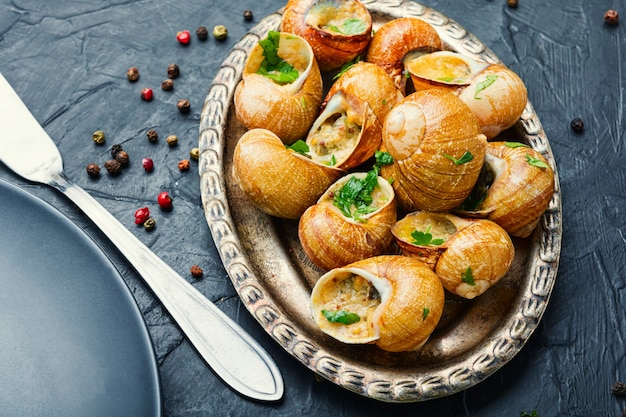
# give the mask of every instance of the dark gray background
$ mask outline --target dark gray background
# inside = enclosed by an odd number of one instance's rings
[[[0,165],[0,176],[53,204],[93,237],[120,271],[138,302],[153,338],[161,372],[165,416],[249,416],[253,415],[302,416],[516,416],[536,409],[539,416],[621,416],[626,400],[610,394],[613,381],[626,379],[626,177],[626,151],[624,105],[626,98],[626,20],[616,27],[604,24],[603,16],[606,9],[615,8],[626,18],[626,1],[544,0],[519,0],[518,8],[508,8],[505,0],[447,0],[422,2],[458,22],[482,41],[522,77],[552,146],[561,184],[563,208],[563,242],[558,277],[549,306],[536,332],[520,353],[502,369],[477,386],[441,400],[412,404],[384,404],[358,396],[326,382],[322,382],[266,335],[241,304],[221,264],[201,209],[197,163],[193,163],[190,171],[182,174],[175,164],[197,145],[199,114],[211,81],[231,47],[261,18],[285,5],[282,1],[240,0],[221,2],[211,0],[93,1],[67,0],[0,0],[0,69],[60,148],[68,176],[85,188],[154,251],[246,329],[271,353],[283,372],[286,388],[284,400],[276,404],[259,404],[242,398],[223,385],[197,356],[168,315],[113,246],[67,200],[51,189],[25,182]],[[121,143],[131,156],[131,166],[115,179],[106,174],[96,181],[87,178],[84,167],[91,162],[105,163],[111,144]],[[153,210],[158,226],[151,234],[134,225],[133,211],[148,204]],[[227,40],[199,42],[193,33],[200,24],[211,29],[221,23],[230,31]],[[172,92],[160,91],[169,63],[178,62],[182,72]],[[174,210],[168,213],[159,211],[155,196],[165,189],[174,196]],[[192,43],[182,48],[174,38],[177,31],[192,30]],[[181,116],[174,105],[182,97],[191,100],[192,113]],[[153,87],[156,99],[149,104],[138,98],[141,87]],[[107,144],[99,148],[90,139],[95,130],[106,131]],[[153,157],[156,171],[147,176],[140,165],[142,157]],[[579,135],[570,129],[571,118],[583,117],[586,131]],[[188,273],[192,264],[198,264],[206,271],[203,279],[195,282]],[[140,81],[131,85],[125,75],[130,65],[140,68]],[[153,127],[161,134],[157,144],[148,143],[144,132]],[[165,136],[176,133],[180,139],[178,148],[167,148]],[[243,10],[253,10],[254,22],[243,21]]]

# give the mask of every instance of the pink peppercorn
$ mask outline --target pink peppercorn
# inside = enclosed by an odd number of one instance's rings
[[[141,91],[141,98],[146,101],[152,101],[153,99],[153,90],[150,88],[143,88]]]
[[[154,168],[154,163],[152,159],[150,158],[143,158],[142,161],[142,165],[145,171],[148,172],[152,172]]]
[[[185,45],[189,44],[191,37],[189,30],[185,30],[177,33],[177,39],[180,44]]]
[[[165,210],[168,210],[172,208],[172,199],[168,192],[166,191],[162,191],[158,196],[157,201],[160,207]]]
[[[150,216],[150,212],[148,207],[144,207],[137,210],[134,215],[135,217],[135,224],[142,224],[146,222]]]

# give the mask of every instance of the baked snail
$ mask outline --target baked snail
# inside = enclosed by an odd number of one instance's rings
[[[417,211],[407,215],[393,226],[392,232],[402,252],[406,255],[423,261],[433,269],[447,290],[467,299],[471,299],[482,294],[506,275],[512,264],[515,253],[514,245],[506,231],[495,223],[485,219],[465,219],[449,213],[436,213]]]
[[[434,272],[423,263],[415,259],[399,255],[383,255],[358,261],[344,267],[330,270],[319,279],[312,290],[311,299],[312,315],[319,328],[325,333],[344,343],[355,344],[365,344],[372,343],[384,350],[394,352],[418,350],[424,345],[439,322],[443,311],[445,294],[441,282]]]

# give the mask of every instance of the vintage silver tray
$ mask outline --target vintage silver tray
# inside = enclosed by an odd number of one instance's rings
[[[373,346],[351,346],[340,343],[318,330],[310,315],[308,278],[322,275],[306,258],[297,239],[297,222],[271,218],[253,206],[233,183],[231,175],[232,155],[236,142],[246,129],[234,117],[232,97],[250,49],[271,30],[277,30],[282,16],[279,11],[266,17],[237,43],[224,61],[211,86],[201,114],[199,145],[201,153],[200,160],[201,192],[205,216],[224,265],[242,302],[261,325],[286,351],[317,374],[353,392],[385,402],[418,402],[449,395],[474,386],[502,367],[518,353],[536,328],[547,306],[557,273],[562,234],[560,189],[557,176],[554,196],[538,227],[530,238],[515,240],[516,256],[510,273],[484,295],[470,302],[449,296],[441,323],[421,351],[408,353],[387,353]],[[448,49],[493,62],[500,62],[494,53],[458,24],[438,12],[413,1],[364,1],[377,25],[397,17],[411,16],[423,19],[435,27]],[[540,151],[549,161],[556,173],[556,167],[548,140],[532,105],[528,103],[520,121],[506,133]]]

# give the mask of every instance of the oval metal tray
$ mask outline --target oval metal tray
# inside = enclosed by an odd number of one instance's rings
[[[250,49],[271,30],[278,30],[282,15],[279,11],[264,18],[235,45],[223,63],[208,92],[201,115],[199,144],[200,156],[201,195],[206,219],[225,267],[242,302],[261,325],[288,353],[319,375],[353,392],[385,402],[418,402],[449,395],[476,385],[507,363],[518,353],[536,328],[546,308],[556,279],[562,236],[560,188],[557,174],[555,192],[549,207],[532,236],[526,239],[514,239],[516,255],[511,271],[484,295],[470,302],[448,295],[442,320],[426,345],[420,352],[389,353],[372,346],[351,346],[340,343],[319,331],[312,319],[309,307],[310,287],[306,280],[323,274],[304,256],[297,238],[297,222],[271,218],[253,206],[233,183],[231,174],[233,150],[238,139],[246,130],[234,117],[232,97]],[[448,49],[491,62],[499,62],[498,57],[463,27],[436,11],[412,1],[364,1],[374,20],[375,27],[394,18],[411,16],[423,19],[435,27]],[[546,157],[556,173],[556,167],[548,140],[533,107],[529,102],[518,123],[504,134],[508,139],[527,143]]]

